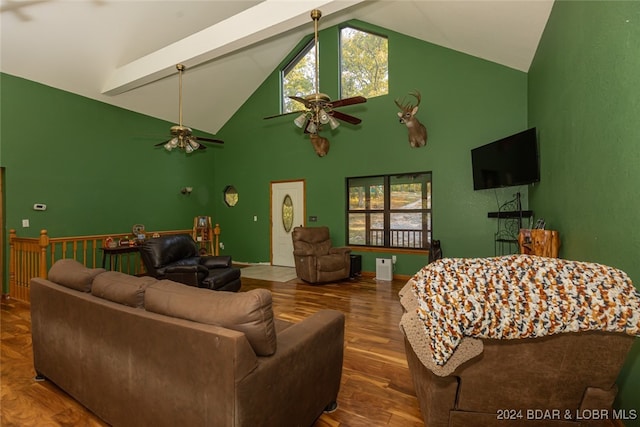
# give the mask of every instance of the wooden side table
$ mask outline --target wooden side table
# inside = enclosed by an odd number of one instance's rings
[[[547,257],[557,258],[560,245],[559,232],[554,230],[534,229],[520,229],[518,240],[521,255],[522,254],[526,254]]]
[[[102,262],[102,268],[106,268],[106,264],[107,254],[109,257],[110,262],[109,264],[110,270],[117,270],[118,260],[121,254],[139,252],[139,246],[133,245],[135,246],[118,246],[111,248],[105,247],[101,248],[103,253]]]

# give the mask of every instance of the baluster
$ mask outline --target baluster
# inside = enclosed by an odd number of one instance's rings
[[[16,279],[16,254],[15,249],[16,229],[10,229],[9,234],[10,255],[9,264],[9,296],[15,295],[16,288],[15,290],[16,285],[15,281]]]
[[[40,236],[38,244],[40,249],[39,268],[39,277],[47,279],[47,272],[46,251],[49,244],[49,237],[45,228],[40,231]]]

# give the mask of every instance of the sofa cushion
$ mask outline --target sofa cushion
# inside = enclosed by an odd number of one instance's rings
[[[144,306],[144,294],[147,287],[153,283],[158,282],[155,278],[147,276],[141,277],[137,277],[114,271],[108,271],[96,277],[92,285],[91,293],[95,296],[117,303],[137,308]]]
[[[272,305],[272,295],[267,289],[256,289],[245,292],[234,293],[226,292],[215,292],[205,289],[192,287],[167,280],[161,280],[149,286],[145,292],[144,301],[145,309],[148,311],[207,324],[216,325],[243,332],[257,355],[262,356],[268,356],[274,354],[276,350],[276,335]]]
[[[55,262],[50,269],[48,273],[48,280],[63,286],[85,292],[90,292],[94,278],[100,274],[105,272],[105,269],[101,268],[92,269],[88,268],[78,261],[71,259],[62,259]]]

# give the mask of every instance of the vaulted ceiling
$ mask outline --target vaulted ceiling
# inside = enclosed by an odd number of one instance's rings
[[[340,1],[298,0],[225,1],[213,0],[185,1],[143,0],[37,0],[29,1],[3,0],[0,7],[1,71],[90,98],[172,122],[178,122],[176,63],[187,65],[183,80],[185,125],[215,134],[302,39],[314,31],[309,12],[316,7],[322,11],[321,29],[352,19],[356,19],[526,72],[529,68],[552,7],[554,0],[462,0],[422,1],[362,0]]]

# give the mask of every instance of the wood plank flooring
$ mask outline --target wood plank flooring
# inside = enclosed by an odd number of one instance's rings
[[[421,416],[405,358],[402,335],[398,327],[402,310],[396,295],[406,281],[383,282],[370,278],[318,286],[308,285],[298,279],[284,283],[272,282],[246,278],[242,280],[242,289],[265,288],[272,291],[276,318],[297,322],[323,308],[330,308],[342,311],[346,316],[344,366],[337,410],[330,414],[322,414],[313,427],[360,427],[383,426],[410,427],[423,425]],[[32,360],[29,305],[20,301],[3,299],[1,304],[0,381],[1,414],[0,423],[3,427],[56,426],[106,426],[103,422],[50,382],[35,382]]]

